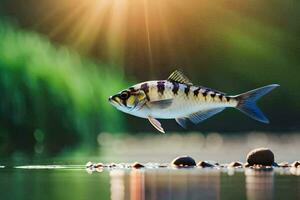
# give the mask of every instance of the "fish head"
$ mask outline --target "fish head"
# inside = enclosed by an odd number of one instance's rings
[[[145,92],[142,90],[138,90],[126,89],[114,95],[109,97],[109,102],[115,107],[119,110],[128,113],[133,112],[142,108],[146,102],[147,100],[147,98]]]

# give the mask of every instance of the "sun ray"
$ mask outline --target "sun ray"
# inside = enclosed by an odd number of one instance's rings
[[[118,64],[122,65],[124,62],[124,57],[126,33],[126,21],[128,10],[128,0],[119,0],[117,1],[113,1],[113,6],[112,10],[110,14],[110,21],[107,33],[107,47],[108,55],[109,59],[112,64]]]
[[[77,44],[80,37],[80,34],[84,31],[86,27],[85,26],[90,18],[91,13],[93,13],[91,10],[91,6],[87,3],[89,2],[80,2],[82,7],[84,8],[82,12],[77,17],[77,21],[70,29],[67,35],[67,42],[73,46],[74,46],[76,47],[76,43]]]
[[[79,4],[72,12],[58,23],[57,26],[52,29],[52,30],[49,34],[50,37],[54,37],[65,30],[66,30],[67,27],[73,24],[73,22],[77,20],[78,19],[78,15],[83,12],[84,8],[82,5],[83,4]]]
[[[175,49],[172,44],[172,38],[171,40],[172,35],[170,34],[169,27],[169,22],[167,19],[166,14],[167,10],[165,7],[165,3],[162,3],[156,6],[157,8],[160,21],[161,33],[162,41],[164,42],[164,46],[167,52],[170,59],[171,60],[172,60],[175,54],[174,49]]]
[[[39,14],[40,18],[39,17],[38,21],[35,26],[38,28],[44,25],[44,24],[48,24],[56,15],[64,11],[68,4],[67,2],[62,2],[59,6],[54,4],[55,5],[42,4],[42,6],[44,6],[39,9],[41,13]],[[48,10],[47,14],[43,16],[45,8],[47,10]],[[52,9],[49,9],[50,8]]]
[[[149,24],[149,20],[148,15],[149,17],[148,8],[148,4],[147,0],[143,0],[144,17],[144,20],[146,32],[147,43],[148,53],[148,59],[150,67],[150,74],[153,74],[153,57],[151,45],[150,30]]]
[[[77,37],[74,43],[74,46],[79,46],[85,51],[89,51],[92,46],[92,45],[96,45],[94,44],[102,41],[96,41],[97,37],[103,26],[104,22],[105,16],[108,13],[109,1],[103,1],[99,1],[96,5],[95,7],[91,8],[93,10],[88,15],[86,19],[86,23],[84,23],[80,32],[79,32]]]
[[[168,0],[141,0],[62,0],[61,5],[57,0],[50,4],[55,8],[48,14],[49,18],[54,15],[53,20],[58,22],[48,35],[53,38],[58,38],[68,45],[82,53],[87,55],[92,54],[98,56],[105,62],[121,66],[128,64],[128,55],[132,57],[139,56],[139,63],[146,64],[147,70],[151,75],[155,73],[156,65],[164,64],[160,60],[167,60],[168,63],[178,59],[175,55],[182,54],[182,57],[187,57],[188,53],[185,49],[184,39],[179,36],[184,32],[181,20],[175,21],[181,18],[177,16],[181,14],[182,9],[179,9],[181,2]],[[169,58],[161,59],[162,55]],[[49,20],[47,18],[42,20]]]

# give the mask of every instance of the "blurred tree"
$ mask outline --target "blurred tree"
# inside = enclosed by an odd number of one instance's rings
[[[42,38],[36,34],[19,30],[0,20],[0,89],[1,93],[0,104],[0,153],[5,154],[10,154],[16,151],[22,151],[30,154],[34,152],[38,153],[55,154],[59,152],[64,148],[82,142],[91,147],[96,147],[96,135],[101,131],[110,131],[112,132],[124,130],[124,124],[122,118],[119,113],[112,108],[107,101],[107,97],[111,94],[111,91],[115,91],[124,86],[122,75],[118,68],[101,64],[97,66],[95,63],[82,58],[63,47],[59,48],[55,48],[44,38]]]

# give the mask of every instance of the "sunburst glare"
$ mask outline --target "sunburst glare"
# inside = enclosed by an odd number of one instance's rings
[[[136,47],[138,44],[144,47],[144,52],[147,56],[146,64],[150,67],[150,73],[155,65],[153,57],[161,55],[154,55],[152,48],[158,42],[163,45],[167,56],[172,57],[174,54],[171,41],[171,34],[169,30],[173,26],[177,19],[172,19],[173,14],[172,9],[178,7],[179,2],[165,1],[151,1],[145,0],[141,1],[135,0],[63,0],[65,1],[54,2],[46,6],[51,7],[51,11],[39,20],[39,25],[52,21],[56,21],[55,27],[48,34],[51,38],[55,38],[59,37],[69,45],[74,47],[82,53],[93,53],[100,57],[106,61],[116,64],[123,64],[125,55],[129,56],[135,51],[139,51]],[[154,39],[154,44],[151,43]]]

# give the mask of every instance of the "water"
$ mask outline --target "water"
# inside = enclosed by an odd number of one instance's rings
[[[276,169],[268,171],[256,171],[249,169],[245,170],[241,169],[203,169],[199,168],[189,169],[157,168],[149,169],[107,169],[91,172],[87,171],[84,166],[73,166],[65,165],[47,166],[43,165],[41,166],[24,166],[17,168],[12,167],[0,168],[0,185],[1,199],[29,199],[27,200],[54,199],[105,199],[120,200],[131,199],[138,200],[147,199],[170,200],[189,199],[189,200],[198,199],[300,199],[300,169],[294,170],[287,168]]]
[[[200,133],[192,133],[180,134],[174,133],[162,134],[114,135],[106,133],[100,133],[97,139],[100,148],[94,151],[95,155],[86,155],[81,151],[73,157],[40,158],[31,160],[21,155],[13,156],[7,160],[2,159],[0,165],[0,199],[14,199],[37,200],[44,199],[48,200],[67,199],[77,200],[84,199],[141,200],[145,199],[158,200],[231,199],[300,199],[300,169],[286,168],[276,168],[270,171],[256,171],[249,169],[203,169],[199,168],[187,169],[160,168],[154,163],[169,163],[176,157],[182,155],[188,155],[194,158],[196,162],[203,160],[213,160],[222,164],[238,161],[245,163],[247,153],[254,148],[261,147],[269,147],[274,153],[277,164],[284,161],[291,163],[299,159],[300,143],[300,133],[273,134],[253,132],[236,135],[213,133],[204,134]],[[85,164],[89,161],[107,163],[135,162],[148,163],[147,168],[139,169],[131,169],[119,167],[115,168],[107,168],[92,172],[86,170]]]

